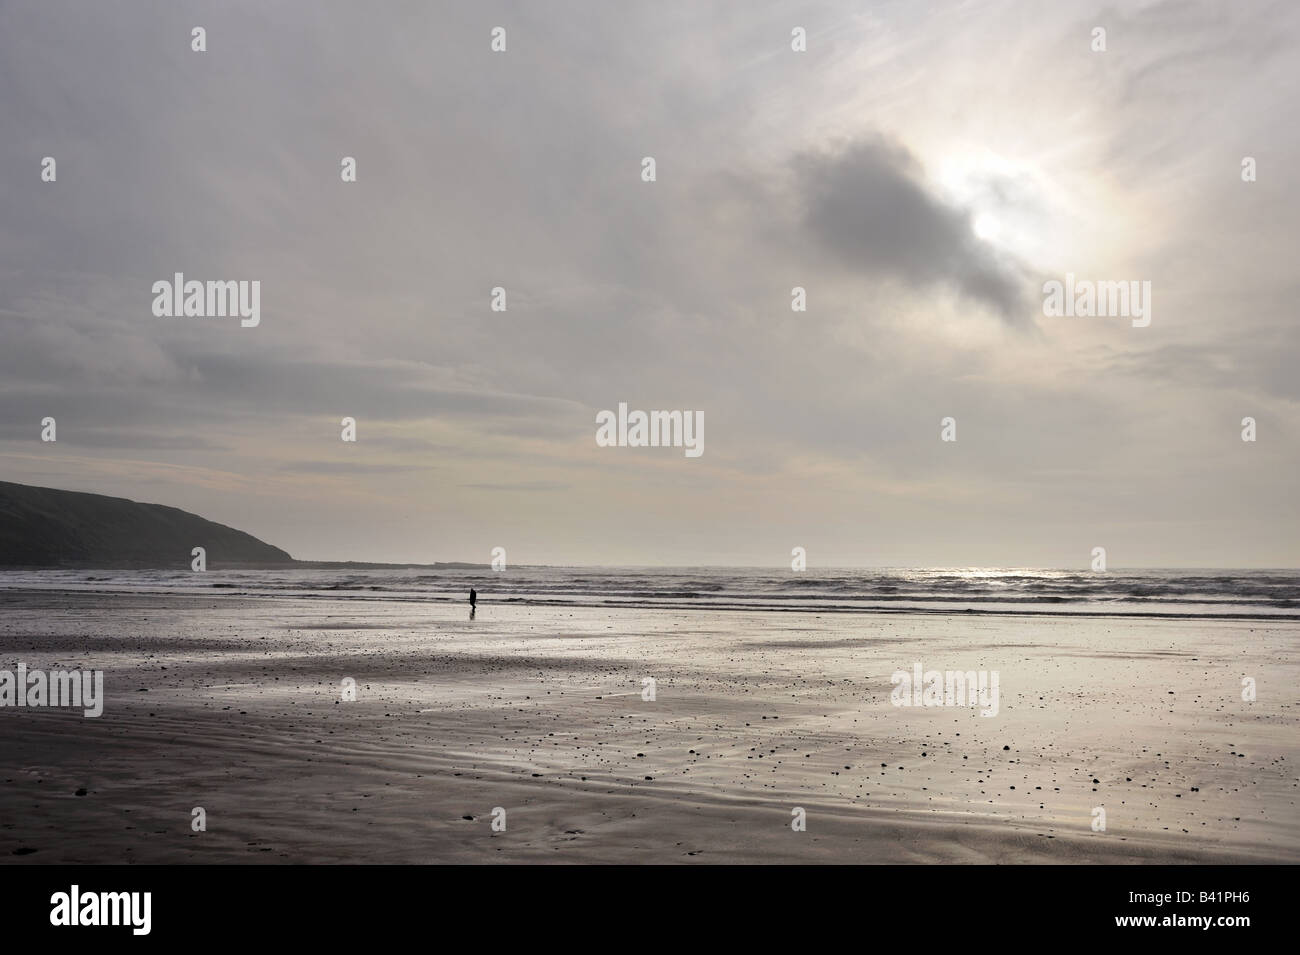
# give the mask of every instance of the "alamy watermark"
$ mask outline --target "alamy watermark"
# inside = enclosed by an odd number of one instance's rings
[[[0,707],[61,707],[82,708],[84,717],[97,718],[103,713],[103,671],[58,670],[47,673],[42,670],[28,670],[26,663],[19,663],[16,671],[0,669]]]
[[[911,673],[901,670],[895,671],[891,678],[894,688],[891,693],[891,703],[896,706],[980,706],[982,717],[996,717],[999,707],[999,671],[923,671],[922,663],[916,662]]]
[[[1076,280],[1073,273],[1067,273],[1064,282],[1049,280],[1043,284],[1043,314],[1048,317],[1130,317],[1133,328],[1150,326],[1152,316],[1151,281],[1104,281]]]
[[[74,883],[68,892],[56,892],[50,898],[51,907],[50,924],[57,927],[98,926],[130,926],[135,936],[149,935],[151,928],[151,892],[84,892]]]
[[[619,402],[618,411],[602,410],[596,414],[596,444],[601,447],[684,447],[685,457],[699,457],[704,453],[703,411],[629,411],[626,402]]]
[[[260,324],[260,280],[210,281],[185,280],[183,273],[177,272],[172,282],[161,280],[153,283],[152,290],[155,297],[151,308],[155,317],[213,317],[240,316],[242,327],[255,327]]]

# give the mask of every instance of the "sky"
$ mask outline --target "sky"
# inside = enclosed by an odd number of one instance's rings
[[[1050,3],[1027,2],[235,3],[0,1],[0,479],[167,503],[252,533],[304,560],[485,561],[501,546],[511,564],[788,565],[795,546],[816,566],[1088,567],[1098,545],[1115,567],[1292,567],[1300,565],[1296,259],[1300,6],[1290,2]],[[699,411],[705,450],[598,446],[595,415],[624,401],[631,409]],[[188,279],[260,281],[260,319],[154,315],[152,286],[179,271]],[[1043,284],[1071,273],[1081,280],[1151,282],[1149,326],[1118,316],[1045,316]],[[45,416],[57,419],[57,441],[40,440]],[[356,418],[356,442],[341,440],[343,416]],[[356,158],[356,182],[343,182],[342,157]],[[807,311],[792,311],[792,288],[806,289]],[[1242,441],[1242,418],[1256,419],[1256,441]],[[506,289],[506,311],[492,311],[493,288]],[[56,159],[56,180],[42,181],[43,158]],[[206,51],[192,50],[194,27],[206,30]]]

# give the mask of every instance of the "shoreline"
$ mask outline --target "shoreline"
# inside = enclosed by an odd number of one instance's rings
[[[512,597],[501,600],[487,599],[480,591],[478,603],[479,607],[500,606],[565,608],[767,613],[901,615],[1030,617],[1104,619],[1288,622],[1300,623],[1300,613],[1112,611],[1047,609],[1041,610],[1019,610],[978,607],[957,609],[909,606],[839,605],[799,606],[786,602],[769,604],[668,602],[649,602],[635,598],[551,599],[531,597]],[[29,595],[51,593],[66,596],[81,595],[128,597],[135,596],[205,599],[215,597],[257,600],[330,600],[348,602],[384,602],[468,606],[467,597],[433,593],[425,595],[385,592],[349,592],[329,589],[294,591],[251,591],[235,589],[235,585],[209,584],[211,592],[162,588],[134,589],[9,586],[0,581],[0,594]],[[1036,603],[1031,598],[1022,603]]]

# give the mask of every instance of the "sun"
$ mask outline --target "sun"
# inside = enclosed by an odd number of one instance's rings
[[[998,155],[986,149],[964,150],[954,152],[936,165],[937,182],[948,202],[965,213],[971,233],[976,239],[1010,254],[1033,258],[1040,244],[1041,214],[1040,175],[1032,164]]]
[[[1000,224],[994,216],[986,213],[974,215],[972,222],[972,230],[975,236],[984,242],[996,242],[1002,232]]]

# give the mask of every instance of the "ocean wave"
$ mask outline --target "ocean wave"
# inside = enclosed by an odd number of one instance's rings
[[[807,612],[828,609],[970,608],[1022,613],[1036,608],[1113,613],[1150,613],[1283,614],[1300,608],[1300,575],[1291,570],[1239,571],[1128,571],[1091,574],[1072,570],[990,569],[836,569],[798,572],[743,568],[571,568],[513,567],[504,572],[451,568],[434,572],[426,568],[326,568],[188,572],[180,571],[0,571],[0,588],[80,589],[137,592],[221,589],[228,593],[354,596],[363,594],[401,600],[464,600],[473,586],[483,602],[594,605],[603,602],[682,606],[791,608]]]

